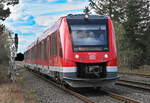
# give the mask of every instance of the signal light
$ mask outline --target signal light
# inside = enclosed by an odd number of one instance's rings
[[[88,15],[86,13],[85,15],[85,19],[88,19]]]
[[[15,38],[15,45],[17,51],[18,48],[18,34],[15,34],[14,40]]]

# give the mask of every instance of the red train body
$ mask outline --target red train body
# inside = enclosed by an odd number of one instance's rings
[[[107,85],[114,82],[118,79],[117,70],[118,70],[117,63],[117,56],[115,40],[115,36],[113,26],[110,18],[105,16],[90,15],[86,19],[84,14],[80,14],[78,15],[70,15],[62,17],[50,28],[44,32],[44,34],[29,46],[25,52],[25,66],[50,76],[56,80],[58,80],[68,84],[73,87],[99,87]]]

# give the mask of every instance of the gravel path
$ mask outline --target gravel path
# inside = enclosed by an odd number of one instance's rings
[[[68,93],[67,93],[60,89],[45,81],[39,78],[27,71],[25,71],[24,74],[24,84],[23,88],[26,88],[35,92],[39,101],[41,102],[39,103],[84,103],[84,102],[73,96]]]

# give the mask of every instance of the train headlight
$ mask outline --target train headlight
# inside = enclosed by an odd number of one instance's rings
[[[76,53],[75,58],[78,59],[79,57],[78,53],[77,55]]]
[[[108,58],[108,54],[105,54],[104,57],[107,58]]]

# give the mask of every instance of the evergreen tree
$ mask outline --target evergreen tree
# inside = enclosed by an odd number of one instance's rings
[[[4,4],[11,5],[15,5],[19,3],[19,0],[0,0],[0,20],[3,20],[4,21],[10,14],[11,13],[9,8],[5,9],[4,8]]]
[[[3,63],[4,61],[8,62],[8,57],[9,53],[10,49],[9,51],[9,45],[10,47],[8,38],[9,37],[11,32],[10,31],[6,29],[5,25],[1,24],[0,25],[0,63]],[[11,5],[15,5],[19,3],[19,0],[0,0],[0,21],[4,21],[10,14],[11,13],[9,7],[6,8],[8,9],[3,9],[5,8],[4,5],[4,4]]]
[[[126,1],[124,0],[99,0],[93,1],[95,0],[89,0],[90,3],[89,4],[90,7],[94,9],[97,14],[103,14],[108,16],[112,18],[113,21],[118,22],[122,22],[124,21],[124,17],[125,5]]]
[[[144,63],[143,58],[145,54],[144,52],[146,51],[146,46],[143,42],[144,38],[145,38],[146,34],[145,34],[148,29],[147,27],[149,22],[148,21],[150,20],[149,17],[149,13],[148,15],[149,9],[147,7],[147,1],[143,0],[129,0],[127,4],[126,11],[126,15],[127,19],[125,23],[124,21],[124,25],[126,33],[127,38],[129,39],[130,45],[132,49],[137,51],[138,53],[138,54],[135,59],[134,62],[135,62],[134,65],[142,65]]]
[[[118,55],[122,56],[124,55],[124,57],[122,58],[123,57],[118,58],[120,59],[119,62],[122,62],[127,63],[130,68],[134,68],[135,66],[142,65],[142,64],[147,62],[150,55],[150,48],[149,44],[150,44],[149,40],[150,36],[150,20],[149,1],[147,0],[94,0],[89,0],[90,4],[88,5],[93,9],[94,9],[97,14],[102,14],[110,16],[114,22],[115,26],[115,29],[117,37],[118,49]],[[124,35],[120,34],[122,32],[120,30],[124,30],[122,28],[125,30]],[[120,28],[121,29],[118,30],[118,28]],[[122,54],[124,54],[123,55],[119,55]]]

